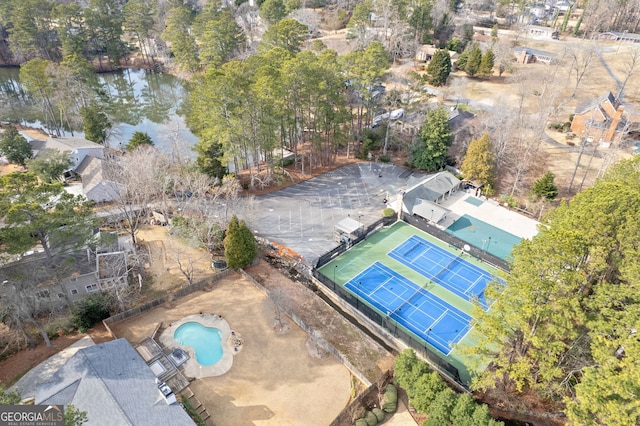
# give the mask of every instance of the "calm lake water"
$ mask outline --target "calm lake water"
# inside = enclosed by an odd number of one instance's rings
[[[149,72],[144,70],[127,70],[98,75],[109,97],[111,118],[114,122],[107,141],[108,146],[116,148],[126,144],[135,131],[146,132],[161,151],[176,156],[194,158],[196,154],[190,149],[198,140],[187,128],[180,108],[187,95],[182,81],[170,75]],[[19,68],[0,68],[0,92],[18,102],[11,106],[5,97],[0,105],[0,121],[20,121],[22,125],[42,128],[40,112],[27,101],[19,82]],[[82,136],[82,132],[72,132],[76,136]],[[66,136],[71,136],[71,132],[67,132]]]

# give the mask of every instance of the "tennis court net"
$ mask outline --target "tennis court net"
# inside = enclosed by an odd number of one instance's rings
[[[438,278],[450,268],[460,257],[460,255],[457,255],[448,263],[435,274],[430,276],[428,274],[427,276],[430,280],[437,283]]]
[[[418,286],[418,290],[415,292],[408,298],[397,308],[388,316],[398,315],[396,314],[402,310],[402,308],[403,308],[409,304],[411,300],[419,294],[420,294],[423,289],[419,287]]]

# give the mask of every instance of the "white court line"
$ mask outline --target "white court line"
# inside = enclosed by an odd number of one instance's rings
[[[467,287],[467,288],[464,292],[465,295],[469,295],[468,294],[467,292],[472,289],[475,285],[479,283],[483,277],[484,276],[479,276],[471,285]]]

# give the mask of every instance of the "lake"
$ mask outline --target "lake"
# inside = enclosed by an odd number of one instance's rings
[[[195,158],[195,154],[191,149],[198,139],[188,129],[180,109],[187,97],[187,93],[182,81],[171,75],[140,70],[127,69],[119,71],[97,75],[109,99],[110,117],[113,121],[113,127],[110,131],[106,144],[114,148],[118,148],[126,144],[135,131],[147,132],[159,150],[180,158]],[[3,96],[0,106],[0,121],[18,121],[23,125],[42,129],[40,110],[29,103],[19,82],[19,68],[0,68],[0,92]],[[83,136],[82,132],[73,132],[73,136]],[[6,98],[10,98],[16,103],[9,104]],[[71,132],[66,131],[66,135],[71,137]]]

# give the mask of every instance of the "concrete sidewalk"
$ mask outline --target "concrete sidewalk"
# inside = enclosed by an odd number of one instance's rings
[[[35,397],[35,393],[36,387],[51,380],[52,377],[59,368],[80,349],[94,345],[94,341],[88,336],[86,336],[44,361],[32,369],[7,390],[10,391],[15,391],[20,393],[23,401],[30,399]]]

